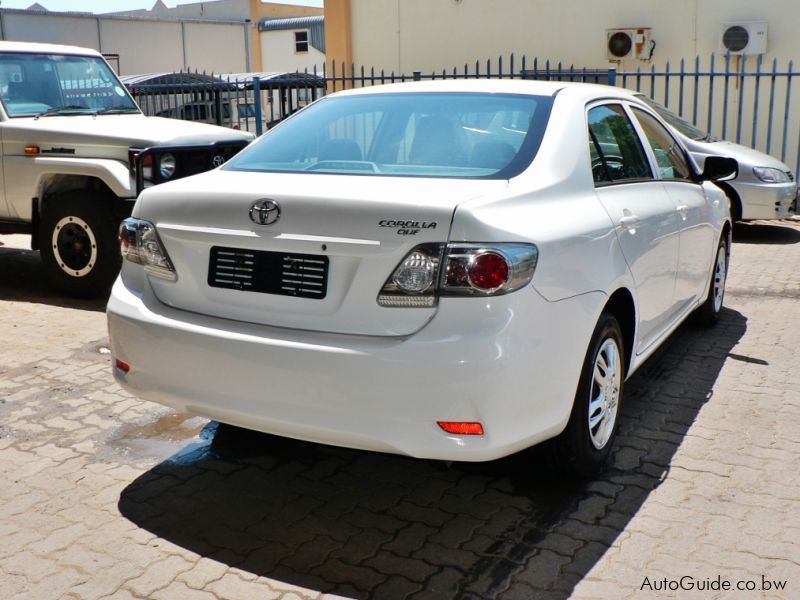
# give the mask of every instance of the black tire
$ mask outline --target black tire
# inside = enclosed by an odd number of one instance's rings
[[[712,267],[711,278],[707,295],[703,304],[698,307],[696,314],[698,322],[703,326],[710,327],[717,323],[723,306],[725,287],[728,269],[730,252],[729,239],[727,234],[724,233],[719,242]]]
[[[730,206],[730,214],[731,222],[734,223],[738,222],[742,220],[742,208],[741,201],[731,193],[728,194]]]
[[[611,452],[618,425],[622,402],[626,364],[625,349],[621,328],[616,318],[605,311],[600,317],[592,336],[582,368],[569,421],[564,431],[550,443],[550,457],[557,469],[569,471],[584,477],[595,477],[605,469]],[[613,368],[609,363],[606,373],[612,375],[613,381],[603,397],[610,400],[600,401],[600,386],[595,378],[595,370],[599,363],[601,353],[603,362],[607,364],[610,350],[617,357]],[[597,418],[603,408],[610,422],[602,418],[592,427],[593,418]]]
[[[114,217],[110,198],[97,194],[74,192],[51,197],[45,204],[40,222],[39,245],[44,266],[49,280],[55,287],[71,296],[86,298],[93,298],[107,294],[121,267],[121,257],[118,241],[118,220]]]

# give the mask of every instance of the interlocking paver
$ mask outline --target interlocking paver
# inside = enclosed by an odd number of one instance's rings
[[[9,247],[25,242],[24,236],[0,236],[0,464],[0,589],[4,598],[161,598],[170,599],[280,598],[294,600],[346,598],[653,598],[642,582],[682,577],[786,581],[786,588],[766,590],[765,597],[794,598],[800,593],[800,469],[800,379],[797,374],[800,339],[800,221],[737,226],[725,309],[718,327],[706,332],[686,323],[629,382],[618,441],[609,471],[593,483],[568,479],[546,472],[536,451],[486,465],[450,465],[320,446],[226,428],[130,397],[111,378],[102,301],[75,301],[47,291],[37,254]]]

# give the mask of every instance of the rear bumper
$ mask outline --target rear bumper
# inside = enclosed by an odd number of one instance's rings
[[[175,310],[158,302],[147,284],[139,295],[117,280],[107,307],[112,355],[132,365],[127,375],[115,369],[115,377],[124,388],[140,397],[220,421],[283,436],[341,446],[445,460],[482,461],[507,455],[557,435],[567,423],[586,346],[606,296],[597,292],[550,304],[530,287],[495,299],[444,299],[436,316],[420,332],[408,337],[373,337],[311,332],[242,323]],[[436,421],[479,421],[484,425],[484,436],[454,436],[441,431]]]

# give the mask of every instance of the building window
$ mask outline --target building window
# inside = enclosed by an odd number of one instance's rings
[[[295,53],[307,53],[309,48],[308,39],[308,31],[298,31],[294,33],[295,37]]]

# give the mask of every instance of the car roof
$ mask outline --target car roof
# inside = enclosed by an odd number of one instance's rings
[[[102,54],[93,49],[74,46],[40,43],[5,41],[0,41],[0,52],[26,53],[39,54],[51,54],[86,55],[102,57]]]
[[[437,80],[405,82],[358,88],[338,92],[336,96],[396,93],[431,93],[435,92],[454,93],[502,93],[553,96],[562,92],[588,99],[597,98],[614,98],[633,99],[633,95],[626,90],[612,86],[586,83],[516,79],[439,79]]]

